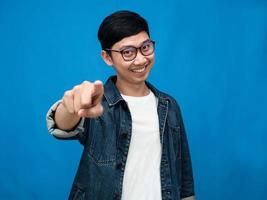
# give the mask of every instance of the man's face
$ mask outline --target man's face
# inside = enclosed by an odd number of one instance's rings
[[[111,51],[111,63],[114,67],[117,73],[117,83],[123,84],[125,86],[132,84],[136,85],[144,83],[148,76],[154,62],[154,51],[151,55],[145,56],[141,53],[139,48],[136,56],[133,60],[129,61],[123,57],[121,53],[117,52]],[[119,50],[126,49],[125,55],[128,56],[130,52],[127,52],[127,48],[132,47],[143,48],[144,50],[147,48],[146,43],[150,41],[147,33],[144,31],[135,35],[123,38],[122,40],[114,44],[111,49],[114,50]]]

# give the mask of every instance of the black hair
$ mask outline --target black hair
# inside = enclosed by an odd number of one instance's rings
[[[134,12],[125,10],[121,10],[123,11],[118,11],[106,17],[101,24],[98,31],[98,40],[100,41],[102,49],[105,50],[105,49],[109,49],[117,42],[121,40],[126,37],[130,36],[135,35],[143,31],[145,31],[149,36],[149,30],[147,21],[142,17],[138,14]]]

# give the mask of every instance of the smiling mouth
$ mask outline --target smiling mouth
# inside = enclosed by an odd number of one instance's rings
[[[147,66],[145,66],[141,68],[131,69],[132,72],[137,73],[141,73],[145,71],[146,67]]]

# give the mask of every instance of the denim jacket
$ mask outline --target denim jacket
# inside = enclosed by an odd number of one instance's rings
[[[115,85],[116,77],[114,76],[109,78],[104,87],[104,96],[102,100],[102,105],[104,109],[104,113],[98,118],[85,118],[83,125],[84,131],[71,137],[65,139],[78,139],[84,147],[77,173],[69,196],[69,200],[112,200],[121,199],[123,179],[129,147],[131,139],[132,122],[130,112],[126,102],[121,96]],[[157,110],[159,119],[160,137],[162,151],[160,169],[162,199],[167,200],[194,199],[194,186],[191,162],[188,144],[184,126],[180,110],[178,105],[172,97],[159,91],[154,87],[150,83],[146,82],[147,85],[157,98],[158,102]]]

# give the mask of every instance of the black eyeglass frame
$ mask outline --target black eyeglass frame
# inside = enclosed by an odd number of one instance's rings
[[[112,52],[110,51],[116,52],[121,54],[122,58],[126,61],[132,61],[137,57],[138,49],[143,56],[148,56],[153,54],[155,49],[155,41],[149,39],[149,40],[144,41],[140,47],[128,46],[127,46],[120,50],[108,49],[109,48],[104,49],[108,52]],[[129,48],[133,48],[137,51],[134,52],[136,52],[134,57],[131,59],[125,59],[124,55],[123,57],[123,52],[127,49]],[[144,54],[143,50],[142,52],[142,47],[149,42],[151,42],[153,46],[153,51],[148,54]]]

